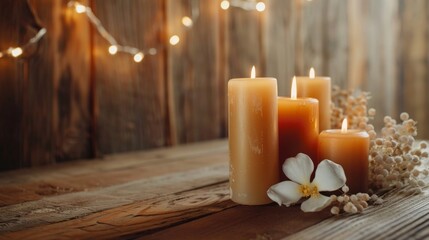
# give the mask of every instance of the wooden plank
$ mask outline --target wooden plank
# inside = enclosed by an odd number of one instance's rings
[[[348,58],[348,81],[340,82],[342,88],[346,88],[346,84],[348,89],[354,89],[359,86],[363,86],[364,81],[366,76],[367,68],[367,59],[365,31],[366,24],[367,18],[365,8],[367,1],[363,3],[359,0],[349,0],[348,3],[347,14],[348,12],[348,39],[350,48]]]
[[[5,108],[2,108],[4,112],[8,112],[8,116],[1,125],[5,132],[1,136],[3,149],[1,158],[4,162],[8,160],[14,162],[2,164],[2,169],[35,166],[54,163],[56,159],[64,159],[88,157],[88,135],[87,126],[88,118],[86,109],[87,103],[88,62],[89,54],[87,41],[89,35],[85,32],[87,21],[75,21],[69,12],[63,13],[66,8],[67,1],[54,1],[47,3],[43,1],[14,1],[14,7],[11,0],[3,3],[2,9],[7,11],[4,16],[12,14],[16,24],[12,24],[22,40],[16,39],[7,44],[15,47],[18,43],[27,41],[36,34],[42,22],[48,33],[38,44],[27,49],[22,60],[6,59],[5,64],[15,64],[20,63],[14,67],[9,65],[7,72],[11,73],[15,70],[15,76],[8,74],[2,84],[8,84],[9,79],[15,83],[1,88],[7,90],[3,95]],[[79,29],[75,28],[74,24],[80,24]],[[11,23],[10,19],[1,22]],[[18,36],[11,33],[7,36]],[[74,34],[77,30],[80,34]]]
[[[102,153],[111,153],[159,147],[166,145],[166,100],[164,76],[165,59],[162,48],[158,49],[158,54],[153,56],[146,54],[142,62],[138,63],[133,61],[133,56],[121,53],[111,56],[107,50],[110,45],[95,32],[93,52],[96,82],[96,103],[98,115],[98,147]],[[141,0],[137,1],[133,0],[119,1],[112,0],[106,1],[96,0],[94,4],[94,11],[106,28],[117,40],[120,44],[138,47],[146,50],[153,47],[159,47],[163,45],[164,17],[162,1]]]
[[[20,170],[2,173],[0,177],[0,206],[5,206],[24,202],[37,200],[46,197],[60,195],[73,192],[90,191],[97,188],[111,186],[124,183],[146,177],[146,178],[165,175],[174,171],[180,171],[196,169],[213,164],[227,164],[227,142],[223,140],[197,144],[182,146],[174,148],[154,150],[146,152],[131,153],[108,156],[102,160],[82,161],[46,167],[45,168]]]
[[[295,1],[272,0],[267,2],[266,11],[264,15],[264,34],[265,38],[264,45],[266,56],[266,75],[277,78],[278,82],[278,91],[280,96],[290,96],[291,79],[295,74],[295,55],[297,15],[296,9],[300,9]]]
[[[345,88],[344,84],[348,79],[348,66],[349,52],[352,48],[349,42],[350,40],[348,36],[349,30],[351,30],[348,20],[348,1],[340,0],[330,0],[326,2],[325,25],[324,38],[325,38],[323,47],[325,67],[325,72],[321,72],[320,74],[330,76],[333,85],[341,85]]]
[[[257,76],[263,76],[265,72],[263,57],[263,53],[261,37],[262,33],[260,14],[263,14],[256,11],[246,11],[240,8],[235,7],[231,7],[226,11],[228,23],[222,31],[227,31],[226,38],[226,53],[228,57],[227,68],[226,70],[228,78],[249,77],[252,65],[256,66]]]
[[[197,169],[185,170],[178,170],[172,174],[143,178],[133,181],[89,191],[67,194],[43,199],[22,204],[5,207],[1,208],[0,225],[0,231],[17,231],[43,224],[50,223],[54,223],[80,217],[103,210],[115,208],[136,202],[140,202],[139,206],[151,206],[156,208],[156,204],[143,202],[141,201],[157,198],[161,196],[172,195],[179,192],[196,189],[226,181],[228,177],[227,165],[223,164],[215,164],[208,167],[201,167]],[[224,201],[228,197],[227,188],[225,185],[222,189],[225,194]],[[112,222],[116,221],[121,222],[122,220],[111,219]],[[177,203],[182,201],[178,198]],[[212,196],[217,199],[216,194]]]
[[[184,143],[219,138],[221,135],[221,125],[219,99],[225,98],[225,91],[219,91],[219,66],[220,62],[219,53],[219,24],[218,17],[219,6],[217,1],[209,1],[167,0],[168,36],[178,35],[181,38],[179,44],[175,46],[168,45],[168,56],[169,70],[168,77],[173,86],[174,110],[174,118],[172,119],[177,127],[175,135],[178,143]],[[193,19],[193,24],[191,28],[188,28],[183,25],[181,20],[185,15]]]
[[[168,239],[174,236],[180,236],[181,239],[280,239],[284,237],[300,231],[325,219],[331,216],[329,212],[325,211],[313,213],[303,213],[299,206],[295,206],[287,208],[272,204],[263,206],[239,206],[214,214],[208,216],[199,220],[183,224],[176,227],[172,227],[163,231],[139,238],[140,239]]]
[[[342,239],[421,239],[414,237],[419,236],[421,230],[428,226],[429,214],[429,204],[427,200],[429,193],[427,190],[423,194],[413,195],[406,195],[397,191],[386,198],[385,204],[378,206],[372,206],[363,212],[365,213],[351,216],[346,215],[330,218],[303,231],[291,236],[286,239],[313,239],[317,238]],[[424,238],[424,234],[420,235]]]
[[[90,148],[89,125],[90,121],[89,104],[90,60],[89,25],[86,18],[67,8],[68,1],[52,1],[47,4],[44,0],[33,1],[36,11],[47,28],[48,36],[41,46],[42,51],[29,62],[29,75],[30,91],[28,95],[28,115],[25,119],[33,125],[28,133],[29,151],[26,157],[30,159],[35,158],[45,163],[90,157]],[[81,4],[88,4],[84,0]]]
[[[326,49],[326,36],[327,26],[326,22],[327,0],[322,0],[320,1],[302,1],[299,6],[298,11],[298,32],[296,36],[297,48],[297,55],[298,53],[295,69],[295,74],[301,76],[308,75],[309,68],[314,67],[317,75],[328,75],[327,69],[327,65],[325,61]]]
[[[161,230],[165,228],[196,219],[206,215],[225,210],[237,205],[226,199],[230,198],[225,184],[210,186],[195,190],[179,192],[173,195],[161,196],[151,199],[99,212],[77,219],[61,222],[30,228],[15,232],[6,232],[0,233],[0,236],[8,239],[34,239],[69,238],[90,239],[99,238],[107,239],[128,238]]]
[[[401,39],[399,44],[400,48],[400,53],[398,57],[399,65],[399,70],[400,84],[398,87],[400,99],[399,101],[400,107],[400,111],[405,111],[409,113],[412,118],[419,122],[418,128],[420,137],[424,138],[429,136],[429,129],[426,123],[429,118],[429,114],[423,109],[427,109],[427,105],[429,102],[429,98],[426,91],[429,89],[428,76],[428,66],[429,48],[427,39],[429,30],[428,25],[429,9],[427,1],[414,0],[411,5],[408,1],[399,1],[400,7],[400,18],[401,24],[400,33]]]
[[[377,129],[381,129],[384,124],[383,117],[387,115],[397,118],[399,118],[396,107],[398,103],[395,95],[397,94],[397,56],[399,35],[398,6],[398,1],[381,0],[383,1],[368,1],[367,12],[367,16],[366,24],[362,24],[365,31],[363,36],[367,36],[366,43],[367,67],[363,85],[364,89],[372,93],[370,102],[370,106],[375,108],[379,117],[375,118],[374,124]]]
[[[25,61],[20,59],[6,58],[0,59],[0,107],[2,114],[0,118],[0,170],[22,167],[28,165],[23,156],[23,146],[21,140],[23,134],[22,129],[23,120],[22,115],[23,102],[22,95],[24,80],[22,75],[25,65]],[[12,46],[18,46],[23,42],[21,33],[25,31],[25,23],[21,21],[30,16],[25,16],[26,12],[22,12],[27,1],[19,1],[9,0],[0,2],[0,30],[2,33],[0,40],[0,50],[6,49]]]

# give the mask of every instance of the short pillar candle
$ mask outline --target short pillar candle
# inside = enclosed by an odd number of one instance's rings
[[[311,68],[308,77],[297,77],[297,96],[300,97],[314,98],[318,99],[319,103],[319,131],[327,130],[331,128],[331,78],[327,77],[315,76],[315,72],[313,68]]]
[[[317,150],[319,131],[319,109],[318,100],[313,98],[296,98],[296,80],[294,76],[292,83],[291,94],[291,98],[283,97],[278,97],[279,131],[279,161],[281,165],[288,157],[294,157],[299,153],[305,153],[312,159],[315,165],[317,165]]]
[[[347,122],[345,118],[343,122],[343,126],[341,130],[337,129],[326,130],[321,133],[319,137],[319,144],[318,149],[319,161],[326,159],[331,160],[341,165],[345,172],[347,180],[346,185],[348,185],[351,193],[366,192],[368,191],[368,171],[369,165],[368,161],[369,149],[369,136],[367,132],[360,130],[347,130]]]

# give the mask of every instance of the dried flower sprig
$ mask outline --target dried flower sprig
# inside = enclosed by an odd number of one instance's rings
[[[342,121],[346,116],[348,119],[349,129],[359,129],[366,130],[366,125],[368,124],[369,118],[374,116],[367,116],[367,104],[370,97],[369,93],[365,92],[357,92],[350,90],[345,90],[341,89],[337,86],[333,86],[332,91],[331,116],[331,124],[332,128],[339,129],[341,128]]]
[[[370,196],[366,193],[348,194],[349,189],[350,188],[346,185],[341,188],[343,194],[338,196],[336,195],[331,195],[331,204],[332,206],[330,211],[333,215],[337,215],[343,212],[350,213],[357,213],[362,212],[370,205],[368,204],[373,204],[378,205],[383,203],[383,199],[374,194]]]
[[[409,117],[408,113],[401,113],[400,118],[401,122],[399,123],[394,119],[389,116],[384,117],[384,126],[381,130],[381,134],[377,135],[374,126],[368,122],[374,118],[377,111],[373,108],[367,109],[367,104],[370,97],[369,93],[341,89],[334,85],[332,94],[331,117],[331,125],[335,128],[340,128],[342,119],[347,116],[351,129],[359,129],[367,131],[370,137],[369,174],[370,192],[378,192],[383,189],[402,188],[404,193],[420,193],[424,187],[429,185],[423,179],[429,175],[429,171],[428,166],[424,164],[429,155],[427,151],[428,145],[426,142],[422,142],[415,148],[415,138],[417,135],[417,123]],[[342,195],[338,196],[332,195],[331,199],[334,206],[331,209],[331,213],[338,214],[343,211],[350,213],[360,212],[369,204],[381,204],[383,199],[374,194],[368,200],[369,194],[361,193],[354,195],[347,195],[348,190],[345,185]]]
[[[367,104],[370,98],[369,92],[356,92],[349,90],[340,89],[338,86],[334,86],[332,92],[332,110],[331,123],[334,128],[340,128],[342,119],[347,116],[351,129],[357,129],[366,130],[370,137],[369,175],[370,189],[374,192],[383,189],[396,187],[400,188],[404,186],[409,185],[416,187],[423,187],[428,184],[422,179],[429,175],[429,171],[427,167],[423,167],[423,160],[428,157],[427,146],[427,142],[420,143],[418,147],[414,147],[415,143],[414,137],[417,136],[417,123],[412,119],[410,119],[409,114],[404,112],[400,116],[401,122],[398,124],[396,120],[389,116],[384,117],[384,126],[381,130],[381,134],[377,135],[373,125],[368,122],[375,117],[377,111],[373,108],[367,109]]]
[[[427,142],[421,142],[417,147],[413,148],[415,141],[414,137],[417,136],[417,131],[416,122],[409,118],[409,113],[403,113],[399,116],[402,122],[397,123],[396,120],[387,115],[384,119],[384,127],[382,128],[380,137],[372,138],[370,144],[369,169],[369,177],[371,189],[376,190],[386,188],[391,188],[395,187],[400,188],[407,185],[418,188],[424,187],[427,183],[422,179],[429,175],[429,170],[424,167],[423,159],[428,158],[427,146]]]

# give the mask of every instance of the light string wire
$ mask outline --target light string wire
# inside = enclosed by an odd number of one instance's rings
[[[142,50],[138,48],[130,46],[118,44],[117,40],[107,31],[99,19],[96,17],[91,8],[75,1],[71,1],[67,4],[69,8],[74,8],[76,12],[80,14],[84,13],[87,17],[91,24],[96,28],[98,32],[110,45],[108,51],[111,55],[115,55],[119,52],[127,53],[132,55],[135,62],[141,62],[146,54],[153,55],[157,54],[157,48],[150,48],[146,50]]]
[[[9,56],[16,58],[22,55],[26,49],[32,45],[37,43],[38,42],[44,37],[47,32],[46,28],[41,28],[36,34],[35,36],[31,38],[28,42],[23,45],[15,47],[9,47],[8,49],[0,51],[0,58],[6,57]]]
[[[141,62],[146,54],[152,55],[156,55],[158,51],[157,48],[152,47],[145,50],[130,46],[118,44],[116,40],[105,28],[99,19],[96,17],[91,8],[75,1],[69,1],[67,5],[69,8],[73,8],[78,14],[86,13],[85,14],[92,25],[96,28],[98,32],[110,45],[108,51],[112,56],[120,52],[126,53],[132,55],[135,62]],[[0,58],[8,57],[8,56],[16,58],[21,56],[27,48],[38,43],[46,34],[47,32],[46,28],[41,28],[34,37],[33,37],[26,43],[20,46],[14,47],[10,47],[7,49],[0,51]],[[224,0],[220,3],[220,7],[225,10],[229,9],[231,7],[236,7],[248,11],[256,10],[261,12],[265,10],[265,4],[262,2],[257,2],[254,0]],[[182,23],[186,28],[191,28],[194,22],[199,16],[200,13],[197,5],[192,1],[191,17],[185,16],[182,19]],[[180,37],[177,35],[172,35],[169,39],[169,43],[174,46],[180,42]]]

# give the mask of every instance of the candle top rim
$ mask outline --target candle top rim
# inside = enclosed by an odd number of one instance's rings
[[[305,98],[298,97],[295,99],[294,99],[290,97],[278,96],[278,99],[281,100],[295,101],[300,100],[306,100],[308,102],[319,103],[319,100],[315,98],[303,97]]]
[[[242,77],[244,78],[233,78],[228,81],[249,81],[262,80],[277,81],[277,79],[273,77],[261,77],[249,78],[251,77],[246,78]]]
[[[331,80],[331,77],[327,76],[317,76],[317,75],[313,78],[308,77],[310,76],[296,76],[297,80],[300,79],[304,79],[313,80],[317,79],[326,80]]]
[[[347,132],[342,132],[341,129],[329,129],[321,132],[321,136],[324,135],[329,135],[342,136],[351,135],[365,137],[369,137],[369,135],[366,131],[358,129],[347,129]]]

